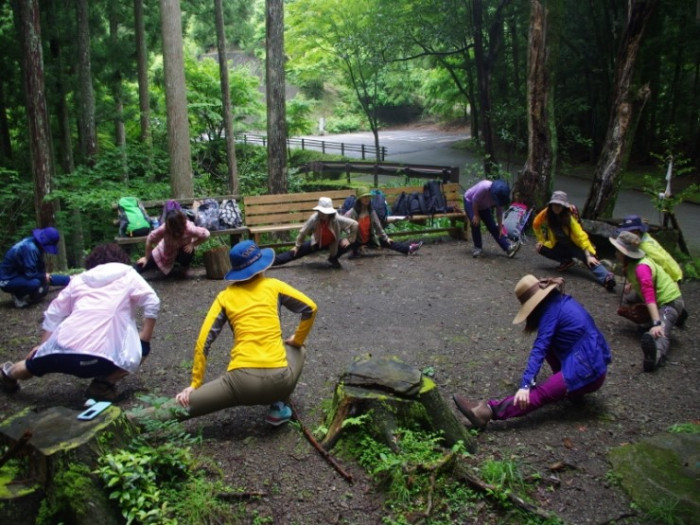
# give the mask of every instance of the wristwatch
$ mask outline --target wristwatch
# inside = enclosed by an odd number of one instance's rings
[[[660,320],[655,320],[657,321],[653,321],[652,325],[653,327],[660,326],[662,325],[662,321]]]

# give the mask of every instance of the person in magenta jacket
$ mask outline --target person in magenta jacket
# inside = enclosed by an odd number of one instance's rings
[[[537,332],[517,393],[501,399],[483,400],[478,403],[471,403],[466,397],[456,394],[452,397],[457,407],[476,428],[484,429],[490,420],[503,420],[523,416],[545,405],[565,399],[577,400],[586,394],[598,390],[604,382],[611,357],[610,347],[589,313],[571,296],[563,293],[564,280],[560,278],[537,279],[534,275],[526,275],[516,284],[515,293],[522,306],[513,321],[514,325],[526,320],[525,332]],[[539,384],[535,381],[545,359],[552,370],[552,374]]]

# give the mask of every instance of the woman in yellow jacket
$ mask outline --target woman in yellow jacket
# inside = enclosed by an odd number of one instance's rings
[[[584,262],[595,276],[596,280],[610,292],[614,291],[616,284],[613,274],[606,269],[596,258],[596,250],[578,221],[572,214],[567,194],[562,191],[554,191],[546,208],[539,212],[533,220],[533,227],[537,240],[536,249],[539,254],[559,262],[558,271],[565,271],[573,266],[575,258]]]

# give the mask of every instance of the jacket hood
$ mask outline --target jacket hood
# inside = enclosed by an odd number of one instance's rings
[[[94,288],[100,287],[110,283],[126,275],[129,271],[133,271],[132,267],[128,265],[120,263],[106,263],[97,266],[83,273],[82,278],[87,285]]]

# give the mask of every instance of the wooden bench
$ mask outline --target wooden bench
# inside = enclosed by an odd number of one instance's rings
[[[341,206],[346,197],[354,193],[353,189],[342,189],[313,192],[271,195],[244,196],[244,205],[246,222],[250,235],[258,245],[274,247],[293,245],[295,239],[291,237],[263,242],[262,235],[269,233],[296,233],[309,218],[320,197],[330,197],[336,209]],[[443,187],[448,205],[454,207],[454,212],[431,215],[416,215],[409,217],[389,216],[389,222],[399,226],[405,221],[421,225],[421,229],[391,229],[387,232],[392,236],[447,231],[455,238],[466,239],[469,223],[463,210],[462,189],[458,183],[445,183]],[[422,191],[423,186],[382,187],[390,207],[402,192],[410,193],[416,191]],[[448,219],[447,225],[436,219]]]
[[[225,235],[230,236],[230,244],[232,246],[241,240],[248,234],[248,229],[245,225],[238,228],[230,228],[215,230],[210,230],[211,236],[221,236]],[[150,217],[160,218],[164,205],[169,199],[162,200],[142,201],[143,205]],[[146,236],[115,236],[114,241],[120,245],[126,245],[142,243],[145,244]],[[186,208],[191,208],[195,201],[203,201],[205,198],[194,198],[190,199],[177,199],[180,204]],[[239,203],[240,197],[236,195],[223,195],[210,197],[220,203],[225,199],[234,199]],[[115,202],[112,206],[115,211],[118,207]],[[118,219],[114,221],[118,226]]]

